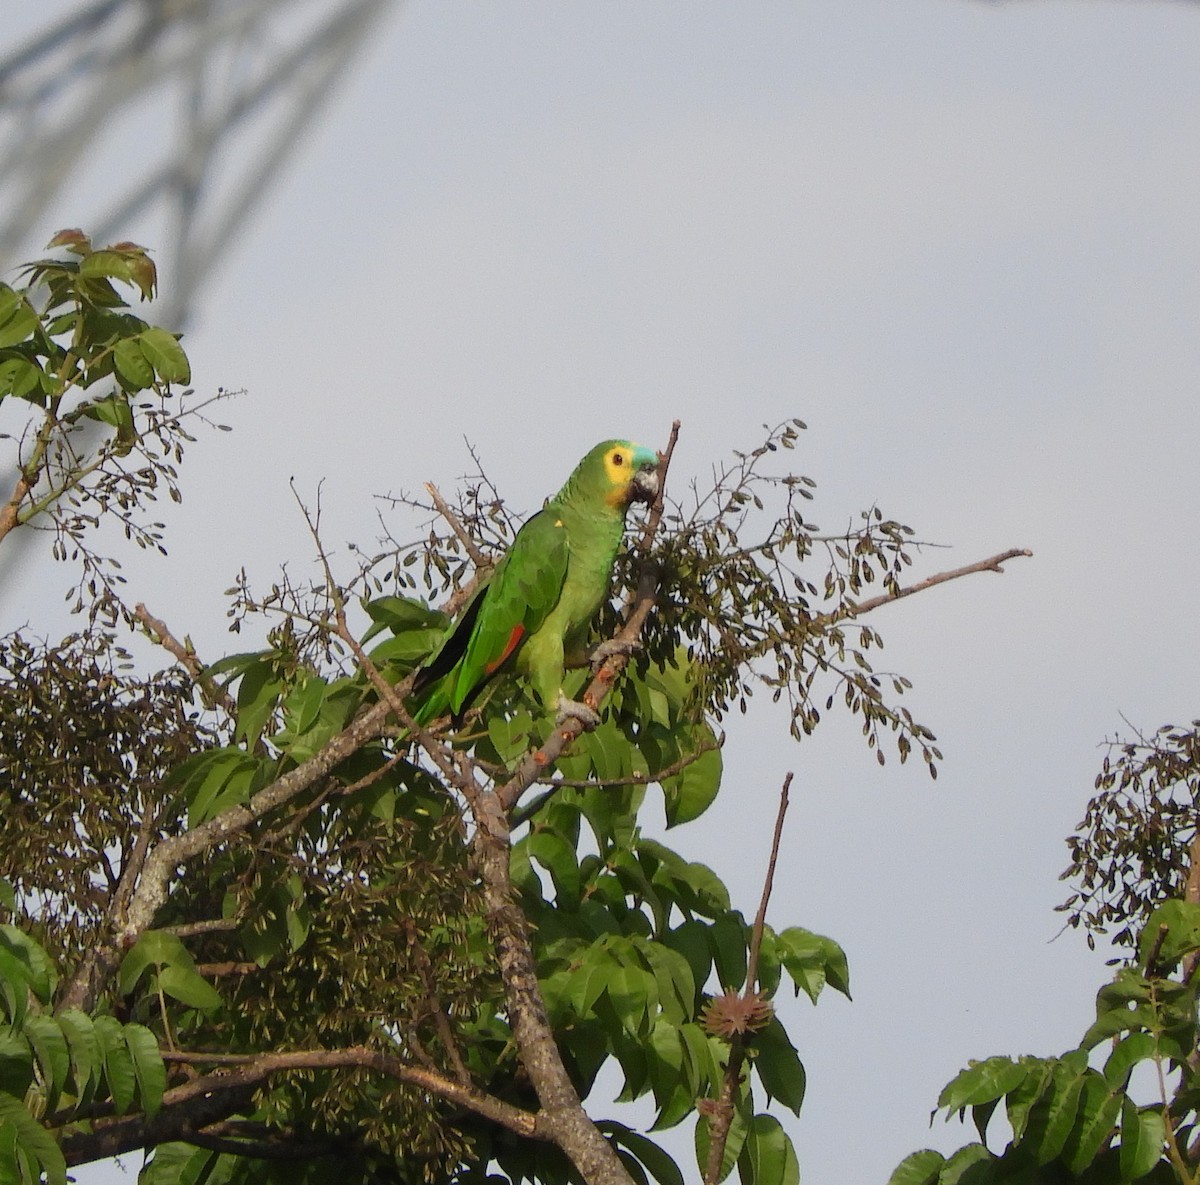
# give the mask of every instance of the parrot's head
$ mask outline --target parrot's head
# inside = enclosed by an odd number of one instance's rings
[[[600,444],[590,452],[582,465],[594,467],[597,476],[605,487],[605,499],[611,506],[624,508],[634,501],[652,502],[658,491],[658,473],[659,459],[657,453],[652,449],[626,441],[612,440]]]

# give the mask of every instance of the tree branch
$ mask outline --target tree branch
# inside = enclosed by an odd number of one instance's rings
[[[208,706],[220,706],[232,720],[236,715],[236,703],[228,692],[218,687],[214,680],[204,675],[205,667],[196,654],[189,641],[182,643],[174,637],[165,622],[151,614],[144,603],[138,602],[134,608],[133,617],[142,624],[152,639],[170,653],[187,672],[193,681],[200,689]]]
[[[222,1055],[193,1052],[168,1052],[163,1055],[167,1063],[215,1065],[221,1068],[165,1092],[160,1112],[150,1121],[143,1114],[96,1121],[91,1131],[66,1131],[60,1142],[69,1167],[175,1139],[187,1139],[185,1133],[199,1131],[241,1109],[259,1084],[274,1074],[301,1069],[367,1068],[429,1093],[491,1121],[525,1138],[545,1138],[540,1117],[456,1082],[425,1068],[412,1066],[384,1052],[358,1046],[337,1050],[296,1051],[258,1055]]]
[[[718,1097],[701,1110],[708,1116],[709,1147],[703,1177],[703,1185],[717,1185],[735,1110],[735,1099],[740,1082],[745,1053],[743,1034],[737,1031],[729,1038],[730,1052]],[[783,782],[763,890],[752,931],[742,1000],[757,995],[758,964],[768,905],[771,894],[793,774],[789,770]]]
[[[178,867],[216,845],[248,830],[257,820],[313,786],[330,771],[381,732],[390,709],[386,702],[372,705],[332,739],[316,755],[292,769],[252,796],[247,803],[236,805],[195,828],[161,842],[150,853],[127,908],[111,910],[104,930],[67,983],[59,1006],[92,1011],[101,988],[114,971],[123,953],[152,923],[156,913],[166,900],[168,886]]]
[[[429,494],[437,510],[447,522],[477,568],[489,567],[491,563],[488,557],[480,548],[442,497],[436,486],[430,482],[425,482],[424,487]]]
[[[887,603],[892,602],[925,590],[938,584],[971,574],[984,571],[990,571],[1003,574],[1002,564],[1014,558],[1033,556],[1032,550],[1016,548],[960,568],[936,574],[892,593],[886,593],[853,605],[849,616],[856,617],[861,616]]]
[[[587,1185],[630,1185],[630,1178],[610,1144],[587,1115],[558,1050],[538,982],[528,919],[515,901],[510,878],[511,849],[506,818],[529,787],[582,731],[581,721],[569,719],[546,739],[542,746],[527,753],[508,782],[480,794],[477,806],[474,845],[508,1007],[508,1018],[523,1065],[535,1089],[550,1138],[565,1152]],[[627,609],[626,620],[617,640],[636,642],[657,594],[657,575],[647,562]],[[666,474],[681,425],[674,422],[667,449],[660,457],[658,492],[637,546],[645,560],[661,518]],[[606,660],[585,692],[584,702],[597,708],[627,661],[627,655],[615,654]],[[497,813],[505,824],[501,830],[479,812]]]

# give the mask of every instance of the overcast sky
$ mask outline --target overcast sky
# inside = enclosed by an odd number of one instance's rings
[[[661,448],[673,418],[683,420],[674,489],[790,415],[809,422],[794,464],[819,483],[810,518],[834,531],[872,503],[952,550],[925,552],[917,576],[1020,545],[1035,555],[879,611],[888,666],[915,680],[908,706],[937,733],[947,760],[936,784],[920,768],[878,767],[850,722],[833,718],[800,747],[765,706],[729,723],[726,781],[718,807],[671,842],[720,871],[748,915],[755,907],[779,782],[797,773],[771,921],[828,932],[848,949],[855,1000],[788,1006],[788,1024],[809,1072],[809,1097],[792,1130],[808,1185],[881,1182],[908,1151],[967,1143],[970,1129],[927,1122],[941,1086],[973,1056],[1063,1051],[1080,1038],[1107,970],[1076,933],[1058,938],[1066,837],[1085,810],[1106,737],[1130,720],[1146,730],[1198,716],[1195,639],[1200,256],[1200,5],[1069,0],[991,5],[963,0],[689,3],[424,0],[394,12],[209,288],[187,342],[198,390],[247,389],[222,415],[236,430],[198,443],[184,469],[185,505],[171,516],[171,559],[130,565],[131,592],[212,658],[245,645],[225,635],[222,591],[242,564],[263,583],[286,558],[306,573],[309,549],[287,485],[324,489],[327,537],[367,545],[375,535],[376,494],[454,482],[469,466],[464,435],[517,510],[532,511],[596,440],[624,435]],[[61,596],[62,572],[27,555],[9,581],[6,621],[33,620]],[[48,211],[38,239],[95,215],[79,188]],[[87,164],[96,186],[120,161],[100,155]],[[154,246],[156,224],[126,231]]]

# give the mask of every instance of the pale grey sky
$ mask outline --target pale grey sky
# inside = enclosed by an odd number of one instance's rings
[[[1056,935],[1066,835],[1082,815],[1107,736],[1127,718],[1148,729],[1197,716],[1195,631],[1200,272],[1200,5],[1064,0],[996,5],[957,0],[565,4],[516,0],[417,0],[391,18],[208,291],[187,343],[198,389],[247,388],[222,416],[236,431],[197,444],[184,472],[185,505],[171,514],[171,559],[130,565],[132,591],[212,657],[245,644],[225,635],[221,592],[242,563],[263,583],[285,558],[302,570],[309,549],[287,485],[324,489],[328,537],[366,544],[375,533],[376,494],[453,480],[468,467],[465,434],[515,507],[532,510],[594,441],[618,434],[661,446],[673,417],[683,419],[674,489],[788,415],[809,422],[794,463],[820,483],[811,518],[831,531],[872,502],[951,550],[926,552],[917,576],[1023,545],[1035,556],[879,611],[888,665],[915,680],[908,706],[936,732],[947,757],[936,785],[919,768],[877,767],[850,722],[833,717],[799,747],[765,705],[729,724],[726,783],[718,807],[671,842],[719,870],[748,914],[755,906],[779,781],[792,768],[797,778],[771,920],[827,932],[848,949],[856,1001],[788,1006],[789,1026],[810,1074],[808,1100],[792,1130],[809,1185],[881,1182],[908,1151],[967,1143],[970,1130],[927,1121],[941,1086],[973,1056],[1061,1051],[1081,1036],[1106,969],[1077,935]],[[61,573],[29,561],[12,582],[5,619],[38,618],[41,595],[57,601]],[[121,159],[113,147],[88,165],[87,183],[48,212],[39,239],[94,212],[87,191]],[[153,246],[158,227],[127,230]]]

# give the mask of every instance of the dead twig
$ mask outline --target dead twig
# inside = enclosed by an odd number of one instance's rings
[[[742,1032],[734,1032],[729,1039],[730,1050],[720,1091],[717,1100],[708,1100],[702,1111],[708,1118],[709,1144],[703,1178],[704,1185],[717,1185],[735,1110],[735,1100],[741,1080],[741,1072],[745,1056],[744,1038]],[[763,890],[752,931],[745,980],[740,998],[748,1003],[757,997],[758,964],[768,905],[771,894],[793,774],[789,770],[782,785]]]
[[[205,667],[196,654],[189,640],[182,643],[173,635],[163,620],[154,617],[143,603],[139,602],[134,608],[133,617],[143,625],[151,639],[170,653],[187,672],[195,684],[199,687],[205,702],[208,707],[220,706],[232,720],[236,715],[236,703],[227,691],[219,687],[213,679],[205,675]]]
[[[925,590],[938,584],[979,572],[990,571],[1003,574],[1003,563],[1018,557],[1030,557],[1034,554],[1028,549],[1014,548],[983,560],[952,570],[940,573],[894,591],[854,604],[848,616],[858,617],[883,605]]]

